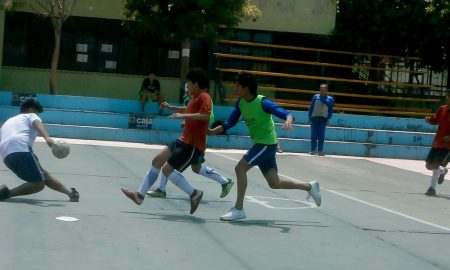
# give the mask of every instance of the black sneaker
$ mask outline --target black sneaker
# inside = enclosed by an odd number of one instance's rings
[[[444,181],[446,175],[448,171],[447,167],[446,169],[445,167],[444,170],[445,171],[442,175],[441,173],[438,179],[438,184],[442,184]]]
[[[430,196],[434,196],[436,195],[436,191],[433,187],[429,187],[425,194],[425,195]]]
[[[1,185],[0,188],[0,201],[4,201],[4,200],[9,198],[10,194],[10,192],[9,188],[5,185]]]
[[[70,201],[73,202],[79,202],[79,197],[80,197],[78,192],[75,188],[71,188],[71,193],[69,195]]]

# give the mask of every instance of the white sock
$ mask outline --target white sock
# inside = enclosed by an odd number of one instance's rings
[[[163,174],[161,174],[160,182],[159,187],[160,190],[164,192],[167,190],[165,189],[167,185],[168,180],[166,176]]]
[[[177,171],[173,171],[167,178],[174,184],[190,196],[194,191],[193,187],[191,186],[182,174]]]
[[[217,182],[222,185],[225,184],[229,183],[229,181],[228,180],[213,169],[208,167],[209,166],[201,165],[201,167],[199,173],[201,175],[208,178],[213,180]]]
[[[441,166],[439,168],[441,176],[443,174],[445,174],[446,170],[445,171],[445,167]]]
[[[160,169],[152,166],[150,170],[148,171],[146,176],[144,178],[138,191],[144,198],[145,196],[145,195],[149,189],[156,181],[159,175]]]
[[[434,169],[433,171],[432,169],[431,185],[431,187],[435,189],[438,181],[438,179],[440,175],[441,174],[440,169]]]

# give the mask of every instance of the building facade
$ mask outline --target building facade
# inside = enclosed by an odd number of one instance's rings
[[[72,15],[63,25],[57,83],[58,94],[106,97],[128,99],[136,99],[142,79],[151,71],[155,71],[161,82],[163,96],[169,101],[177,101],[176,95],[171,93],[178,93],[179,83],[180,50],[178,44],[168,44],[150,37],[132,37],[122,26],[122,0],[95,0],[91,1],[78,1]],[[28,5],[11,12],[0,11],[0,89],[18,92],[49,93],[49,69],[53,45],[53,31],[49,19],[36,16]],[[270,43],[276,42],[282,44],[294,35],[302,33],[321,35],[329,35],[334,30],[336,11],[336,0],[252,0],[262,11],[262,17],[255,21],[246,21],[241,23],[236,31],[237,38],[243,40]],[[193,40],[191,47],[191,66],[201,66],[213,72],[214,60],[212,54],[217,46],[213,44],[208,44],[201,40]]]

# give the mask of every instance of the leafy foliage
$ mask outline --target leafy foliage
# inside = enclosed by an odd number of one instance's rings
[[[0,0],[0,9],[3,9],[8,11],[13,10],[18,6],[19,6],[24,4],[24,0]]]
[[[220,33],[220,29],[236,27],[243,16],[242,8],[246,1],[244,0],[139,0],[124,0],[124,6],[123,13],[125,20],[124,24],[135,34],[146,34],[154,36],[159,36],[167,40],[180,42],[186,39],[191,39],[197,37],[203,37],[210,40],[217,38]]]
[[[336,34],[341,37],[342,45],[353,50],[365,51],[376,53],[416,56],[422,57],[422,65],[430,65],[435,71],[449,66],[448,59],[450,39],[450,1],[446,0],[339,0],[336,27]]]

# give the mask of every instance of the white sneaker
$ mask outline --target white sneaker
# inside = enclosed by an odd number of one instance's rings
[[[310,181],[311,188],[308,192],[308,195],[307,200],[311,197],[312,197],[318,207],[319,206],[321,205],[321,199],[319,183],[316,181],[312,181],[311,183]]]
[[[233,207],[229,212],[225,214],[220,217],[220,220],[225,221],[232,221],[240,219],[245,219],[246,217],[245,211],[243,209],[241,210],[237,209]]]

